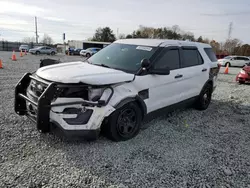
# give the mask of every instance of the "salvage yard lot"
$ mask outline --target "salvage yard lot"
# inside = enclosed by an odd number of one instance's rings
[[[144,128],[136,138],[125,142],[115,143],[102,137],[94,142],[72,142],[61,140],[52,135],[43,135],[37,132],[35,125],[29,121],[16,115],[13,108],[14,100],[14,86],[25,72],[33,72],[39,67],[40,59],[46,57],[58,59],[64,62],[82,60],[82,57],[61,55],[51,56],[37,56],[29,54],[21,58],[17,52],[17,62],[11,61],[11,52],[0,52],[0,57],[3,61],[4,69],[0,69],[0,187],[111,187],[203,187],[250,187],[250,85],[239,85],[235,83],[235,77],[240,68],[229,68],[229,75],[223,75],[224,68],[222,68],[218,80],[218,85],[214,94],[212,102],[208,110],[202,112],[191,109],[177,111],[155,119],[144,124]]]

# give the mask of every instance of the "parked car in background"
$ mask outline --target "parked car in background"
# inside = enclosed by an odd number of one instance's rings
[[[225,68],[228,64],[229,68],[231,66],[242,67],[246,65],[246,64],[250,62],[250,58],[245,56],[227,56],[222,59],[218,59],[218,63],[222,66],[225,66]]]
[[[29,50],[29,46],[27,45],[20,45],[19,50],[20,51],[25,52],[25,49],[27,53]]]
[[[85,50],[81,50],[80,53],[81,56],[90,57],[102,49],[100,48],[89,48]]]
[[[238,83],[243,84],[247,82],[250,82],[250,63],[247,63],[240,71],[237,75],[236,78],[236,82],[240,82]]]
[[[29,50],[29,53],[38,55],[40,54],[55,55],[57,52],[55,48],[53,48],[46,46],[42,46],[40,47],[34,48]]]
[[[76,48],[78,49],[74,49],[66,50],[65,54],[66,52],[67,56],[69,51],[69,55],[80,55],[80,51],[84,49],[82,49]]]

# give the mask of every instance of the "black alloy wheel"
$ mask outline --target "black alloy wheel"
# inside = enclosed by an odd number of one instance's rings
[[[104,127],[102,128],[102,132],[104,132],[105,136],[114,141],[123,141],[128,140],[134,137],[139,133],[142,119],[142,112],[138,105],[136,103],[132,102],[126,104],[119,108],[109,116],[108,121]]]

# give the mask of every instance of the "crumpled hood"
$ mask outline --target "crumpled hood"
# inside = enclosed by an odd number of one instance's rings
[[[133,74],[126,73],[122,71],[117,70],[94,65],[84,62],[78,61],[80,62],[74,62],[64,63],[53,65],[43,67],[38,69],[36,73],[37,75],[38,76],[49,81],[57,82],[62,83],[84,83],[92,85],[104,85],[118,83],[122,82],[131,81],[133,80],[134,76]]]

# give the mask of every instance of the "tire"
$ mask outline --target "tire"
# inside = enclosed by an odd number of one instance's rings
[[[245,81],[239,81],[239,84],[245,84]]]
[[[196,102],[195,107],[198,110],[206,110],[208,107],[210,103],[211,102],[213,89],[211,84],[207,84],[203,89],[198,97],[198,98]]]
[[[87,59],[88,58],[92,55],[88,53],[86,55]]]
[[[231,65],[228,61],[225,65],[226,68],[228,64],[228,67],[231,67]]]
[[[41,53],[38,51],[37,50],[35,54],[38,55]]]
[[[104,132],[105,136],[109,139],[117,142],[121,141],[125,141],[131,139],[137,135],[139,133],[141,125],[142,119],[142,112],[138,105],[135,103],[131,102],[126,104],[119,108],[108,117],[108,121],[107,122],[103,128],[102,132]]]
[[[55,51],[54,53],[52,50],[51,55],[55,55]]]

